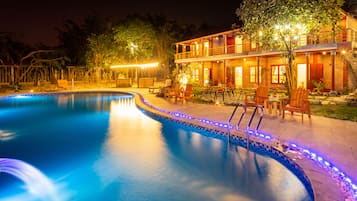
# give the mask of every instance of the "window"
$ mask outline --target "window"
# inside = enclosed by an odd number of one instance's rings
[[[199,56],[200,54],[200,46],[196,41],[195,43],[195,56]]]
[[[210,42],[206,41],[204,43],[204,51],[203,49],[204,55],[202,56],[209,56],[209,43]]]
[[[259,67],[259,72],[258,69],[256,66],[251,66],[250,69],[250,75],[249,79],[250,83],[258,83],[258,71],[259,73],[259,83],[261,83],[262,79],[262,69],[263,68]]]
[[[192,49],[191,54],[191,56],[199,56],[200,52],[200,46],[197,42],[193,42],[195,43],[192,43],[191,47],[189,48]]]
[[[243,51],[243,45],[242,47],[243,41],[242,36],[236,36],[235,39],[235,52],[238,53],[242,53]]]
[[[250,79],[249,79],[251,83],[256,83],[257,79],[256,74],[256,67],[250,67]]]
[[[272,69],[271,83],[272,82],[274,84],[281,84],[285,83],[286,77],[285,72],[286,66],[284,65],[273,65],[271,69]]]
[[[257,48],[256,41],[252,40],[251,43],[251,50],[255,50]]]
[[[194,69],[192,73],[193,73],[192,76],[193,80],[195,81],[199,81],[199,69]]]

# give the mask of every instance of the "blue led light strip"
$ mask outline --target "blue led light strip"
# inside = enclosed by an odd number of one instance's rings
[[[357,201],[357,185],[342,171],[330,162],[325,159],[321,156],[314,152],[308,149],[298,145],[295,143],[288,143],[288,147],[289,149],[300,153],[307,158],[312,160],[325,170],[334,178],[339,182],[341,189],[347,196],[346,200]],[[193,121],[196,121],[200,123],[216,127],[222,129],[231,129],[234,127],[226,123],[211,121],[213,120],[205,119],[195,118],[189,115],[183,113],[177,112],[171,112],[157,107],[150,104],[141,96],[142,102],[147,106],[158,111],[165,113],[172,116],[175,120],[175,118]],[[262,133],[257,131],[249,130],[244,131],[249,133],[249,135],[253,135],[259,139],[266,141],[278,140],[271,136],[272,135]]]

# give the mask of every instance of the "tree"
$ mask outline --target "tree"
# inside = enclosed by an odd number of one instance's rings
[[[99,80],[99,69],[104,69],[108,71],[110,66],[113,64],[117,63],[120,59],[119,58],[120,55],[117,47],[115,43],[114,44],[113,34],[111,33],[106,33],[108,34],[102,33],[104,34],[95,35],[97,34],[92,34],[88,39],[88,49],[86,53],[86,63],[88,67],[95,70],[96,74],[96,80]]]
[[[300,34],[313,34],[317,35],[320,29],[326,27],[330,27],[333,34],[336,32],[337,24],[340,18],[340,9],[344,2],[343,0],[243,0],[242,4],[236,11],[237,16],[239,17],[243,24],[241,28],[244,34],[252,40],[258,42],[262,48],[276,48],[283,52],[283,57],[287,59],[286,78],[286,83],[289,95],[293,88],[296,88],[296,66],[294,63],[295,50],[300,45],[298,41]]]
[[[118,52],[124,53],[125,59],[121,61],[122,63],[127,62],[127,63],[138,62],[145,62],[149,60],[153,59],[156,40],[155,32],[151,24],[144,21],[138,18],[134,18],[131,20],[129,20],[116,26],[113,28],[114,34],[114,40],[118,48]]]
[[[67,65],[86,65],[86,56],[88,49],[88,39],[92,34],[99,35],[108,32],[111,28],[111,24],[101,17],[94,15],[90,15],[85,18],[82,24],[78,24],[72,20],[66,20],[61,31],[61,29],[57,30],[60,43],[60,46],[63,50],[68,58],[69,62],[67,62]]]
[[[13,35],[10,33],[3,33],[1,34],[0,35],[0,63],[4,65],[13,65],[19,62],[22,56],[23,55],[30,51],[31,51],[31,47],[25,44],[14,39]]]
[[[156,49],[155,54],[161,64],[162,69],[165,75],[169,75],[175,65],[173,61],[174,61],[175,48],[173,45],[180,37],[181,32],[181,28],[175,21],[169,20],[164,16],[162,15],[153,16],[149,15],[148,20],[152,25],[155,31],[156,38],[156,42],[155,49]]]
[[[92,67],[101,67],[108,68],[113,64],[116,59],[116,55],[118,54],[116,46],[113,39],[112,34],[103,34],[95,35],[97,34],[93,34],[87,39],[88,41],[88,50],[86,53],[86,60],[87,66]]]
[[[59,68],[63,67],[64,61],[63,55],[59,51],[42,47],[44,49],[35,49],[23,43],[17,41],[13,39],[11,35],[5,34],[0,36],[0,64],[6,67],[14,69],[8,72],[6,76],[10,78],[8,83],[11,85],[18,85],[21,80],[22,80],[32,72],[39,68],[52,68],[54,67]]]
[[[51,67],[62,67],[64,64],[64,58],[58,55],[57,51],[55,50],[34,50],[29,53],[21,58],[18,65],[18,69],[23,67],[24,71],[19,74],[18,72],[18,75],[15,80],[15,86],[19,85],[20,80],[21,80],[30,72],[35,68],[33,67],[39,66],[46,67],[44,66]]]

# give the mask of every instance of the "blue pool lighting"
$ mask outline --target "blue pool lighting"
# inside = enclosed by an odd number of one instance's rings
[[[344,191],[344,187],[346,187],[348,196],[354,198],[350,198],[356,200],[357,196],[357,191],[356,184],[352,182],[352,180],[346,176],[346,174],[341,171],[336,167],[332,165],[332,163],[326,160],[322,157],[306,148],[291,142],[283,142],[289,145],[289,149],[293,150],[298,151],[304,154],[306,157],[315,161],[324,168],[332,175],[330,176],[339,175],[338,182],[342,183],[344,184],[341,190]],[[198,121],[204,123],[204,124],[217,125],[217,127],[221,127],[219,122],[215,122],[208,120],[203,120],[199,119]],[[266,136],[258,132],[254,135],[260,137],[261,139],[265,139],[269,141],[274,140],[274,137],[270,136]],[[250,135],[254,134],[254,133],[255,132],[251,130],[247,130],[246,132]],[[230,128],[232,127],[230,126],[226,125]],[[226,128],[225,126],[222,127]]]

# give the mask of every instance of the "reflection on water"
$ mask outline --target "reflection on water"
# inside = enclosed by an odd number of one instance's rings
[[[14,159],[4,158],[0,158],[0,172],[7,173],[12,175],[16,177],[25,183],[25,187],[28,192],[35,196],[35,198],[40,199],[44,201],[58,201],[59,199],[55,187],[52,183],[47,177],[34,167],[22,161]]]
[[[103,154],[97,164],[98,173],[105,185],[108,185],[123,175],[142,179],[153,176],[148,173],[158,169],[162,159],[162,148],[163,144],[161,139],[157,132],[160,131],[160,124],[157,122],[147,117],[135,107],[134,99],[129,98],[111,102],[111,109],[107,140],[105,143]],[[138,171],[132,171],[136,169]]]

